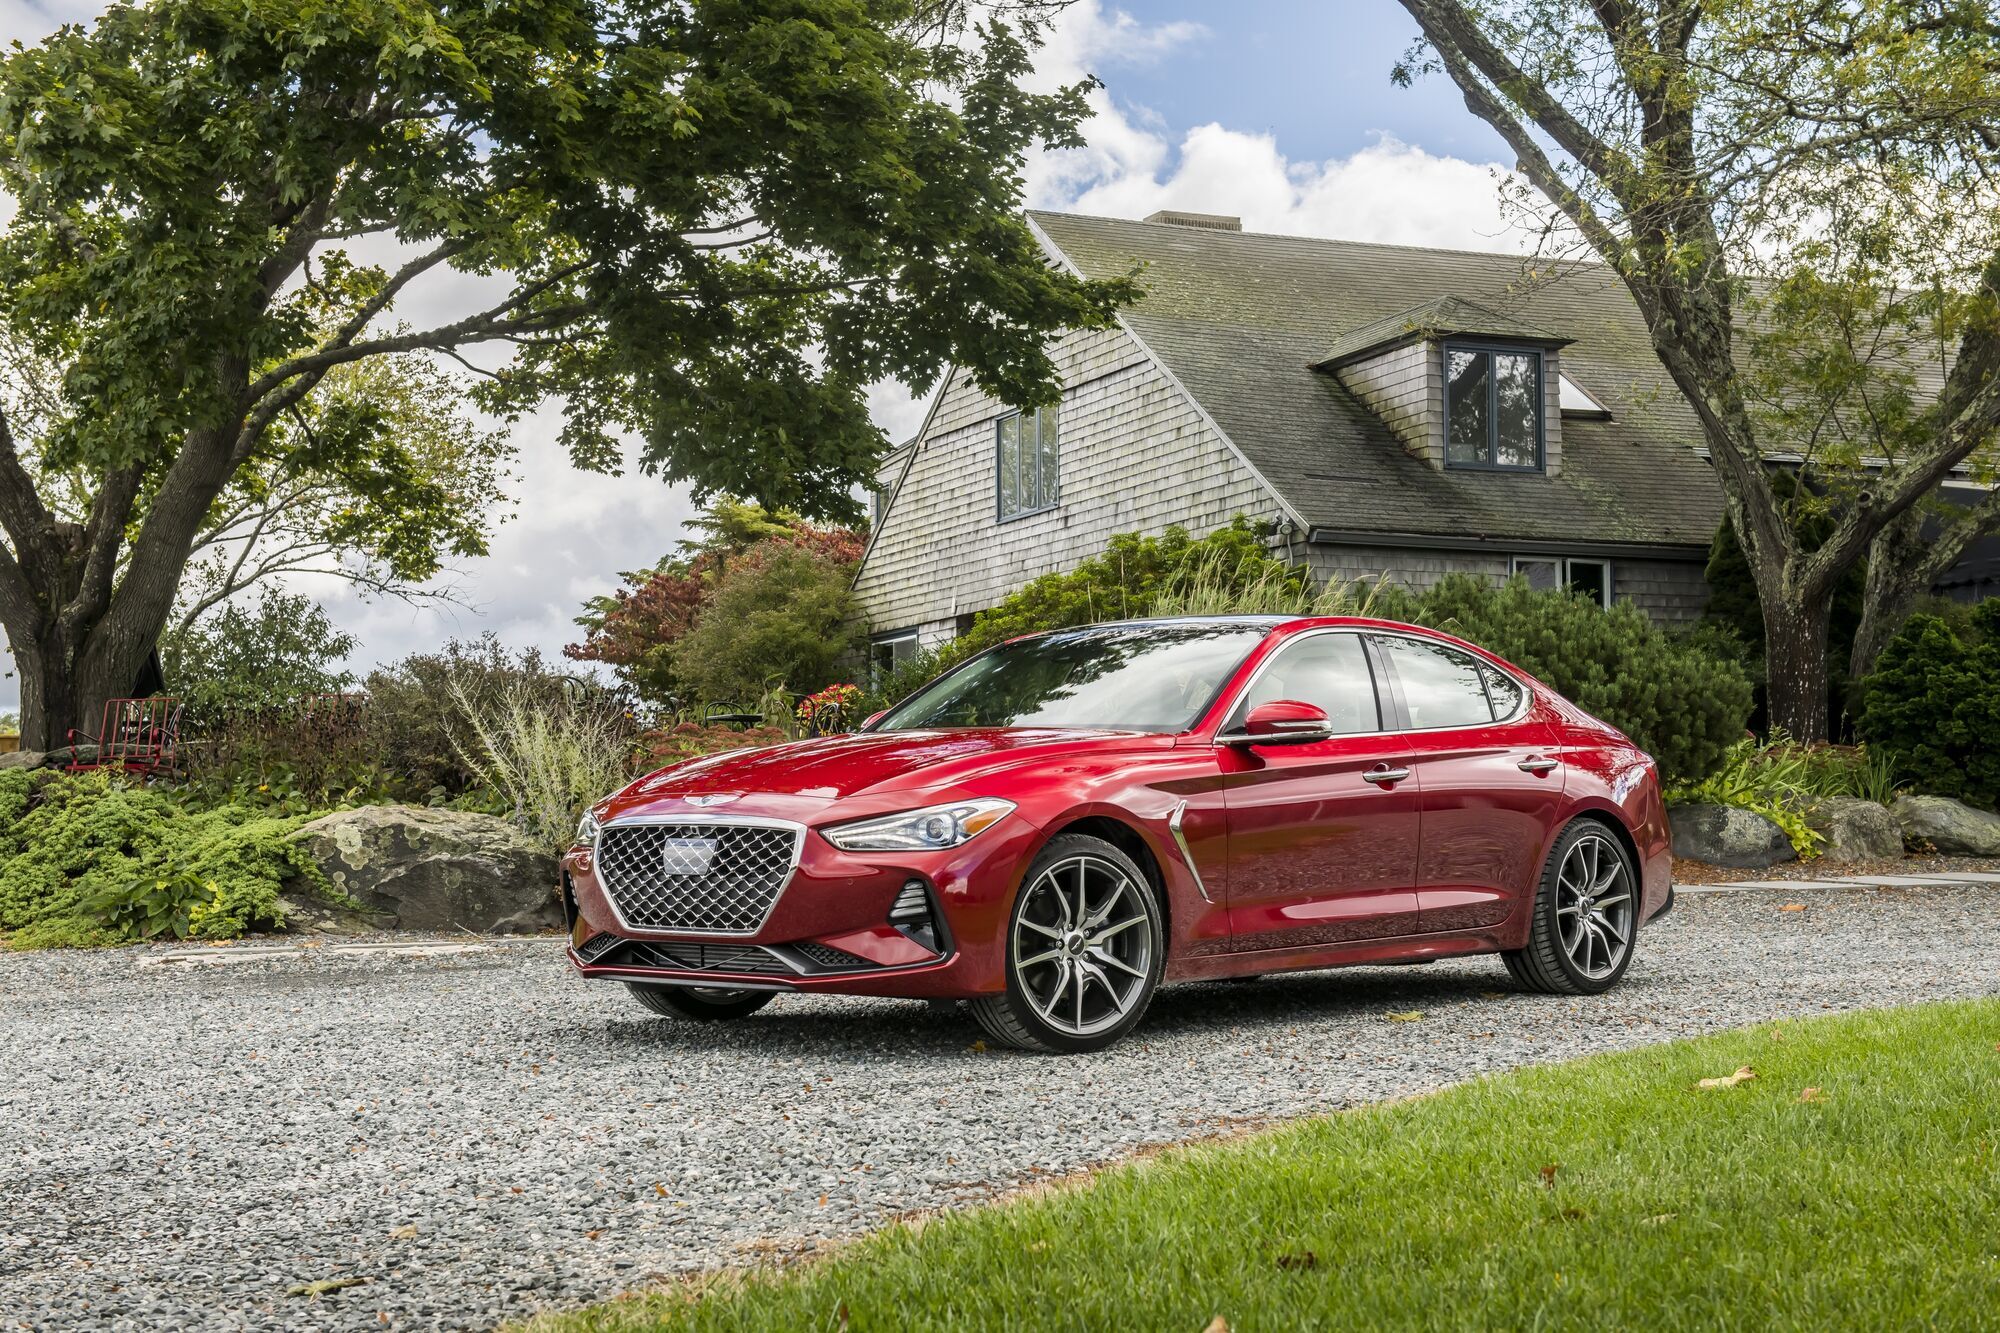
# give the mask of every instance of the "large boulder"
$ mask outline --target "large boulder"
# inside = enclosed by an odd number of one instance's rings
[[[1953,799],[1933,796],[1903,796],[1896,801],[1891,811],[1906,838],[1913,843],[1927,843],[1941,853],[1980,856],[2000,856],[2000,816],[1980,810]]]
[[[1707,804],[1689,804],[1672,807],[1668,812],[1672,835],[1672,849],[1674,856],[1719,866],[1746,868],[1761,868],[1795,859],[1796,854],[1787,836],[1775,823],[1756,813],[1735,807]]]
[[[19,768],[24,769],[36,769],[42,767],[49,757],[48,753],[37,750],[18,750],[0,755],[0,770]]]
[[[1830,797],[1820,799],[1806,812],[1807,824],[1825,837],[1819,855],[1829,863],[1848,863],[1900,859],[1904,851],[1904,835],[1901,827],[1888,808],[1875,801],[1851,797]]]
[[[332,885],[390,924],[405,930],[520,933],[560,927],[561,915],[556,888],[559,872],[556,859],[503,820],[482,814],[396,805],[377,805],[339,812],[304,825],[292,836],[304,842]]]

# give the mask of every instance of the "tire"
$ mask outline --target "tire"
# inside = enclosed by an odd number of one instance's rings
[[[1116,846],[1089,835],[1067,834],[1052,840],[1031,863],[1009,918],[1004,944],[1006,991],[970,1001],[969,1008],[987,1034],[1000,1044],[1042,1052],[1087,1053],[1111,1046],[1140,1022],[1158,986],[1165,960],[1164,916],[1152,883],[1134,861]]]
[[[628,989],[640,1004],[656,1014],[697,1022],[714,1022],[744,1017],[761,1009],[775,998],[775,992],[698,987],[668,986],[627,983]]]
[[[1553,846],[1537,887],[1527,947],[1500,955],[1509,972],[1523,988],[1540,993],[1574,996],[1600,994],[1618,983],[1629,966],[1637,941],[1640,894],[1635,867],[1615,833],[1600,820],[1582,817],[1566,827]]]

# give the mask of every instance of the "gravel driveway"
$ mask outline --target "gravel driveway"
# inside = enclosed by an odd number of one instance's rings
[[[905,1210],[979,1199],[1002,1187],[1247,1120],[1307,1114],[1437,1087],[1491,1070],[1668,1039],[1778,1016],[2000,992],[2000,888],[1692,893],[1646,934],[1627,982],[1607,997],[1572,1002],[1513,993],[1496,959],[1319,973],[1166,990],[1136,1039],[1097,1057],[1051,1058],[977,1049],[971,1021],[912,1002],[785,999],[735,1027],[691,1028],[645,1014],[617,987],[574,980],[553,940],[426,957],[308,955],[220,965],[157,963],[157,949],[0,957],[1,1114],[10,1161],[0,1164],[0,1327],[482,1327],[547,1306],[575,1305],[670,1274],[850,1235]],[[361,1281],[313,1298],[287,1290],[331,1278]]]

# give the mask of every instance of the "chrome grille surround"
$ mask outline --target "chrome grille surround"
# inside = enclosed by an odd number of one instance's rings
[[[707,936],[748,936],[762,928],[797,869],[806,832],[803,825],[775,818],[687,814],[638,816],[609,822],[600,829],[595,844],[594,865],[613,911],[623,929]],[[712,859],[702,873],[674,873],[668,869],[669,858],[689,856],[678,840],[711,840],[715,843]]]

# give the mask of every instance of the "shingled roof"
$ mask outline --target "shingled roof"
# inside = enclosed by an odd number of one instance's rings
[[[1521,257],[1236,232],[1035,211],[1029,217],[1054,247],[1088,277],[1118,277],[1141,265],[1145,298],[1123,315],[1128,324],[1311,530],[1378,536],[1388,545],[1398,536],[1706,548],[1722,518],[1722,491],[1699,453],[1701,433],[1692,411],[1658,365],[1642,317],[1614,274],[1595,264],[1536,269]],[[1561,371],[1611,410],[1608,421],[1565,417],[1559,475],[1433,469],[1411,454],[1324,365],[1411,335],[1417,328],[1511,336],[1562,346]]]

